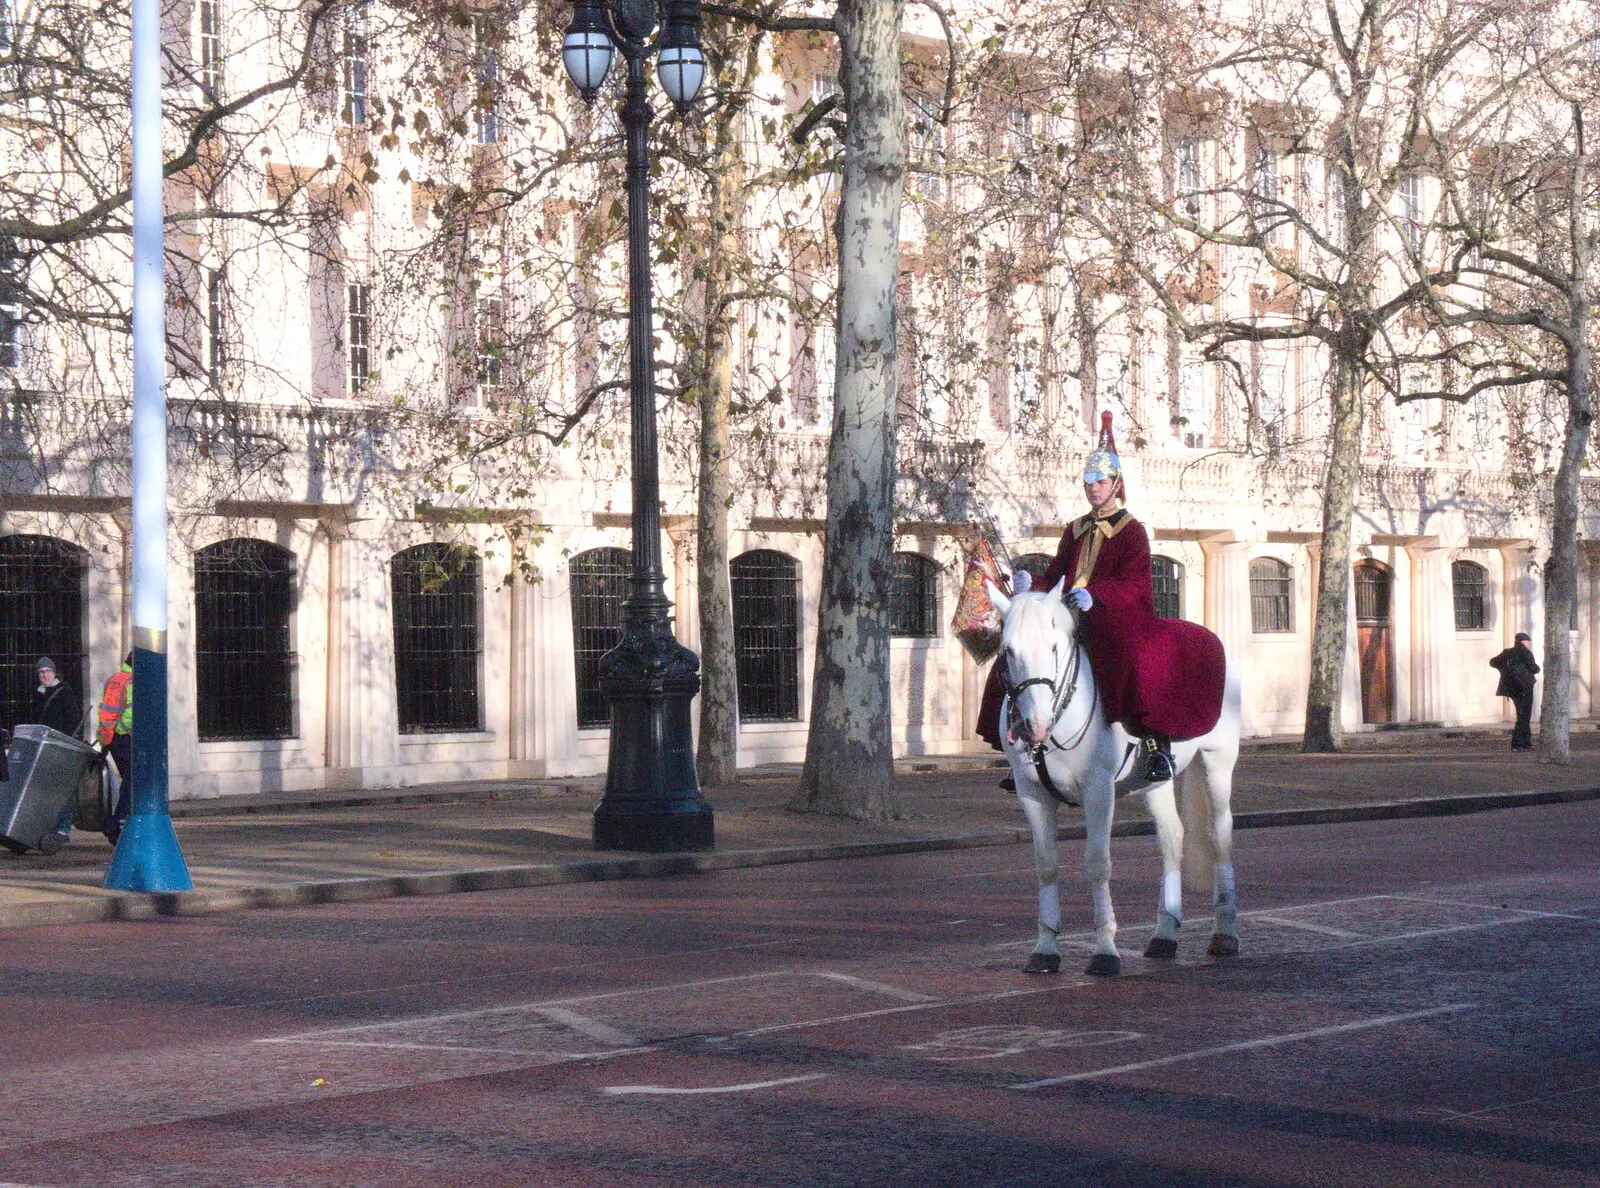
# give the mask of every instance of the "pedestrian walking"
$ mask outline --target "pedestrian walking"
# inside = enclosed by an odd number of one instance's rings
[[[40,657],[35,664],[38,683],[35,694],[34,718],[36,722],[76,738],[83,722],[82,705],[76,693],[69,684],[60,678],[54,660],[48,657]],[[56,832],[64,839],[69,837],[72,821],[72,803],[70,798],[56,827]]]
[[[120,827],[126,820],[130,812],[131,775],[132,682],[131,652],[118,671],[105,682],[98,717],[98,742],[109,753],[118,775],[119,791],[112,817],[115,826]]]
[[[1520,632],[1515,635],[1513,646],[1496,655],[1488,663],[1500,672],[1496,695],[1511,698],[1516,711],[1516,720],[1511,739],[1511,749],[1516,750],[1528,750],[1532,748],[1531,731],[1531,716],[1536,677],[1540,669],[1530,648],[1531,636]]]

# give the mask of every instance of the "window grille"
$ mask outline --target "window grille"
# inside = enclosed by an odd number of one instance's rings
[[[21,307],[15,304],[0,305],[0,369],[17,369],[22,367],[24,359],[23,338],[23,328],[24,320]]]
[[[600,548],[577,555],[570,562],[572,611],[577,692],[578,724],[580,728],[606,727],[610,722],[610,705],[600,687],[599,663],[602,656],[621,642],[623,605],[629,591],[632,559],[629,549]]]
[[[481,730],[479,674],[481,562],[472,551],[447,544],[424,544],[396,554],[391,563],[396,686],[400,733],[408,734]]]
[[[800,646],[798,623],[798,567],[795,559],[773,550],[754,550],[734,559],[730,565],[739,709],[742,722],[798,721]]]
[[[202,95],[206,103],[217,104],[222,102],[223,74],[223,57],[221,43],[221,0],[199,0],[199,41],[200,79]]]
[[[1355,566],[1356,617],[1358,625],[1387,625],[1390,621],[1391,585],[1387,571],[1374,563],[1362,562]]]
[[[365,126],[368,118],[368,54],[369,40],[368,23],[369,9],[365,0],[356,0],[347,4],[344,10],[341,57],[342,63],[343,95],[341,118],[345,124],[358,127]]]
[[[352,395],[359,395],[364,391],[370,379],[370,332],[369,309],[370,289],[367,285],[353,284],[348,286],[347,295],[349,363],[349,386]]]
[[[0,538],[0,724],[9,727],[34,720],[36,676],[33,666],[41,656],[55,660],[58,674],[88,706],[82,624],[86,554],[77,547],[50,536],[13,535]]]
[[[1402,229],[1407,248],[1413,253],[1420,251],[1423,239],[1421,178],[1414,174],[1409,174],[1402,178],[1401,186],[1402,212]]]
[[[496,143],[499,138],[498,97],[500,68],[497,48],[490,44],[488,25],[480,21],[475,27],[475,68],[478,93],[475,101],[477,142],[484,145]]]
[[[503,363],[505,344],[503,299],[497,296],[478,298],[476,304],[477,355],[476,366],[478,385],[481,390],[494,391],[501,388],[503,379]]]
[[[1176,619],[1183,617],[1182,594],[1182,580],[1183,568],[1177,561],[1165,556],[1157,555],[1152,558],[1152,578],[1155,612],[1159,618]]]
[[[931,559],[916,553],[896,552],[893,559],[894,566],[890,613],[891,635],[895,637],[927,638],[939,636],[938,589],[939,565]]]
[[[222,386],[225,361],[224,339],[226,330],[225,311],[226,279],[221,269],[207,272],[207,371],[209,382],[214,389]]]
[[[1193,222],[1199,222],[1203,208],[1202,203],[1203,176],[1201,156],[1201,141],[1192,137],[1181,141],[1178,146],[1177,188],[1182,214]]]
[[[294,555],[268,542],[235,538],[204,548],[195,554],[196,700],[200,741],[286,738],[294,735],[293,685],[295,657],[291,647],[291,618],[294,602]]]
[[[1485,604],[1486,572],[1483,566],[1469,561],[1454,561],[1452,565],[1452,579],[1455,626],[1457,631],[1483,630],[1486,626],[1486,608]]]
[[[1292,610],[1293,584],[1292,570],[1289,565],[1275,558],[1256,558],[1249,563],[1249,576],[1251,591],[1252,630],[1256,633],[1284,633],[1293,631]]]

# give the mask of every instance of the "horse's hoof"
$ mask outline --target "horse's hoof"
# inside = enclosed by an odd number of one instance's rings
[[[1226,957],[1237,956],[1239,952],[1239,942],[1237,937],[1221,933],[1217,933],[1212,936],[1208,949],[1210,955],[1216,957]]]
[[[1033,952],[1024,967],[1024,972],[1037,975],[1056,974],[1060,971],[1061,959],[1059,955]]]
[[[1171,938],[1152,937],[1147,946],[1144,955],[1147,959],[1172,960],[1176,958],[1177,952],[1177,941]]]
[[[1120,972],[1120,957],[1114,954],[1094,953],[1091,958],[1086,970],[1087,975],[1100,976],[1117,976]]]

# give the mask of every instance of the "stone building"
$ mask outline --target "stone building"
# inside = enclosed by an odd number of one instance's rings
[[[171,547],[171,776],[173,797],[594,773],[604,769],[608,733],[595,662],[614,641],[630,546],[625,436],[549,448],[524,491],[502,471],[430,453],[451,417],[486,424],[515,365],[571,396],[619,340],[571,318],[535,362],[500,349],[506,323],[560,297],[543,280],[520,290],[444,277],[459,298],[441,307],[385,295],[385,261],[439,231],[425,187],[390,166],[378,177],[301,195],[335,211],[330,225],[276,234],[270,243],[217,245],[215,229],[187,230],[173,313],[174,514]],[[1132,314],[1108,321],[1087,364],[1097,382],[1047,373],[1044,329],[1054,293],[1096,299],[1049,274],[1018,280],[1001,315],[942,298],[930,181],[915,181],[905,227],[907,323],[930,343],[904,384],[903,519],[896,542],[893,669],[895,744],[906,755],[969,751],[983,676],[947,627],[967,545],[978,533],[995,536],[1019,563],[1053,552],[1063,526],[1080,511],[1079,464],[1101,407],[1116,413],[1134,512],[1151,528],[1159,612],[1204,623],[1220,635],[1244,675],[1247,734],[1296,733],[1302,725],[1320,520],[1316,403],[1289,398],[1316,382],[1316,358],[1282,351],[1262,361],[1298,447],[1256,450],[1216,367],[1175,355]],[[1541,638],[1542,486],[1484,449],[1486,413],[1436,407],[1384,413],[1361,486],[1343,720],[1348,731],[1399,723],[1487,724],[1505,720],[1486,661],[1523,629]],[[46,323],[13,316],[0,327],[0,368],[13,383],[0,414],[0,706],[8,726],[26,714],[35,656],[52,655],[72,683],[96,693],[129,646],[129,525],[120,413],[102,414],[94,389],[117,366],[86,360]],[[745,764],[800,759],[805,742],[820,566],[830,355],[827,327],[792,314],[740,324],[740,369],[769,374],[779,411],[742,467],[730,541]],[[335,94],[284,107],[263,135],[263,163],[229,184],[268,193],[328,158],[368,152],[364,107],[383,81],[367,4],[340,25]],[[697,649],[691,435],[669,416],[664,426],[664,553],[680,639]],[[778,43],[760,87],[772,111],[789,117],[832,88],[829,62],[813,48]],[[1600,551],[1587,551],[1575,620],[1575,714],[1598,715]],[[213,0],[201,0],[171,31],[177,57],[214,64],[232,26]],[[582,258],[571,182],[551,182],[536,210],[559,255]],[[534,143],[552,133],[480,107],[467,139],[478,163],[518,135]],[[1007,126],[1032,143],[1053,133],[1024,109]],[[963,335],[990,361],[955,377]],[[493,70],[535,45],[508,38]],[[454,465],[473,473],[461,485],[436,480]],[[805,193],[825,205],[829,182],[818,178]],[[751,155],[777,151],[753,135]],[[406,416],[393,405],[422,392]]]

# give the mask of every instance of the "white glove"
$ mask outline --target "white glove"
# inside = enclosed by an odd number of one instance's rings
[[[1069,591],[1068,598],[1072,605],[1076,607],[1080,612],[1087,612],[1093,605],[1094,600],[1086,588],[1079,587]]]

